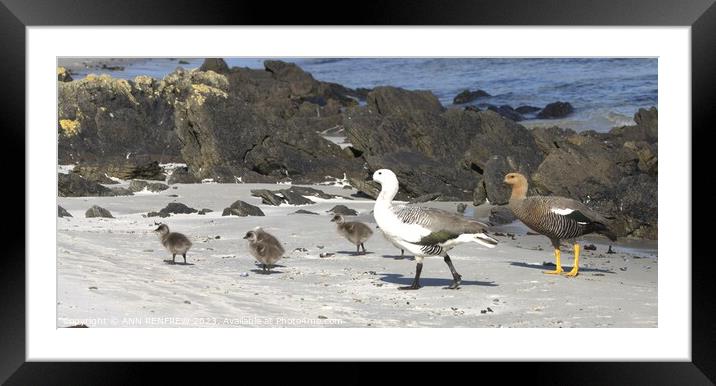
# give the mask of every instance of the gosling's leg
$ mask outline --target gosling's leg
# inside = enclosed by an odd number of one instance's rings
[[[571,271],[566,274],[566,276],[574,277],[578,275],[579,265],[580,246],[577,242],[574,245],[574,265]]]
[[[556,265],[556,269],[552,271],[543,271],[543,273],[548,274],[561,274],[563,271],[561,264],[561,253],[559,247],[555,247],[555,252]]]
[[[449,255],[445,254],[444,259],[445,263],[448,265],[454,280],[446,289],[457,289],[461,283],[461,276],[456,270],[453,265]]]
[[[184,260],[184,264],[185,264],[187,263],[186,258],[186,253],[182,254]]]
[[[175,264],[175,258],[176,254],[173,254],[172,264]]]
[[[363,242],[362,244],[361,242],[360,246],[361,246],[363,250],[363,254],[366,254],[367,253]]]
[[[420,288],[419,281],[422,268],[423,264],[422,262],[418,262],[416,268],[416,272],[415,277],[413,283],[409,286],[405,286],[397,288],[400,290],[416,290]]]
[[[405,256],[404,255],[404,251],[405,250],[401,249],[401,257]]]

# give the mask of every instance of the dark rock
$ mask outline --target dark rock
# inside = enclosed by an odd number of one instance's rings
[[[160,217],[166,217],[162,215],[179,214],[188,214],[197,213],[198,211],[197,209],[191,208],[184,204],[177,202],[170,203],[164,208],[159,211]]]
[[[469,113],[474,120],[468,120],[464,123],[476,128],[472,130],[464,129],[474,133],[466,142],[469,146],[463,152],[462,163],[481,175],[483,174],[488,161],[494,156],[502,156],[511,170],[509,171],[519,171],[526,175],[531,174],[539,166],[543,159],[543,155],[530,131],[524,127],[510,120],[506,119],[491,111],[476,113]],[[473,177],[474,182],[478,179]]]
[[[162,159],[168,162],[180,162],[180,143],[174,132],[173,107],[175,97],[169,85],[145,76],[138,77],[131,81],[113,78],[108,75],[89,75],[83,79],[58,83],[58,157],[60,163],[110,163],[122,161],[135,155],[139,155],[148,159]],[[137,176],[133,178],[148,178]]]
[[[483,181],[487,198],[491,204],[498,205],[503,205],[508,203],[511,193],[511,188],[507,185],[504,182],[505,175],[511,172],[517,171],[517,169],[510,165],[506,158],[500,155],[496,155],[489,159],[485,166],[483,177]]]
[[[492,96],[483,90],[469,91],[471,90],[465,90],[460,93],[453,98],[453,104],[461,104],[468,103],[482,97],[487,97]]]
[[[264,216],[265,214],[257,207],[240,200],[236,200],[231,206],[224,209],[222,216],[227,216],[232,215],[245,217],[248,216]]]
[[[113,187],[109,189],[112,191],[112,195],[117,196],[132,196],[133,192],[129,189],[121,187]]]
[[[617,205],[620,210],[616,213],[618,220],[624,221],[624,232],[631,236],[643,238],[656,239],[658,235],[658,186],[656,178],[643,174],[632,176],[626,176],[620,180],[615,193],[616,201]]]
[[[332,194],[328,194],[318,189],[307,187],[296,186],[292,186],[289,190],[295,193],[299,194],[303,196],[309,196],[316,197],[324,199],[330,199],[340,197]]]
[[[516,218],[511,210],[506,206],[496,206],[490,209],[489,221],[491,224],[498,225],[508,224],[516,221]]]
[[[585,250],[594,251],[598,248],[593,244],[586,244],[588,245],[584,245],[583,249]]]
[[[316,215],[320,215],[317,213],[301,209],[300,209],[290,214],[299,214]]]
[[[306,205],[315,204],[315,202],[290,189],[279,190],[279,192],[283,197],[286,202],[291,205]]]
[[[610,133],[624,141],[636,141],[634,142],[644,141],[652,144],[658,142],[658,110],[653,106],[650,110],[641,109],[635,114],[634,119],[637,124],[632,126],[624,126],[615,128],[610,131]]]
[[[565,102],[557,101],[558,102],[551,103],[544,107],[537,115],[538,118],[543,119],[550,119],[561,118],[571,114],[574,110],[573,106],[569,102]]]
[[[336,205],[331,209],[326,212],[329,212],[335,214],[345,215],[350,216],[355,216],[359,213],[358,212],[345,206],[346,205]]]
[[[146,181],[138,180],[132,180],[129,186],[129,190],[133,192],[138,192],[146,189],[151,192],[158,192],[166,190],[170,187],[163,183],[150,183]]]
[[[152,211],[147,213],[146,217],[160,217],[165,218],[170,216],[170,214],[168,213],[162,213],[154,211]]]
[[[199,216],[200,215],[204,215],[208,213],[213,212],[213,210],[206,208],[204,208],[198,211]]]
[[[177,134],[184,144],[181,153],[197,179],[212,178],[218,182],[234,182],[240,177],[243,182],[274,182],[289,179],[296,183],[322,181],[326,175],[338,176],[360,167],[359,163],[345,158],[339,146],[323,138],[315,132],[315,128],[303,127],[301,123],[293,120],[286,121],[279,113],[273,111],[274,107],[247,103],[237,95],[227,92],[230,86],[226,85],[224,89],[206,86],[195,89],[194,96],[187,98],[186,102],[177,106],[175,117],[177,124]]]
[[[166,190],[169,188],[167,184],[161,183],[149,183],[147,186],[147,190],[151,191],[152,192],[158,192]]]
[[[475,184],[476,174],[447,162],[442,162],[416,151],[397,151],[379,156],[366,156],[365,160],[370,170],[377,170],[383,168],[389,168],[397,175],[400,185],[400,190],[396,198],[400,200],[404,200],[426,194],[439,192],[444,196],[454,198],[459,201],[469,199]],[[352,184],[354,180],[350,179]]]
[[[420,196],[409,201],[410,204],[428,202],[428,201],[432,201],[438,198],[442,194],[438,193],[429,193]]]
[[[183,60],[179,60],[178,63],[178,64],[182,65],[186,65],[191,63],[187,61],[182,59]]]
[[[255,189],[251,191],[251,196],[258,197],[262,199],[262,203],[268,205],[278,206],[284,202],[283,198],[266,189]]]
[[[75,173],[63,174],[58,172],[58,193],[60,197],[74,197],[97,196],[113,196],[114,194],[110,189],[99,184],[88,180]]]
[[[73,80],[73,79],[69,70],[64,67],[57,67],[57,80],[61,82],[69,82]]]
[[[77,174],[90,181],[102,184],[117,184],[118,182],[112,179],[107,176],[107,170],[96,166],[80,165],[76,165],[71,172]]]
[[[535,191],[541,194],[551,194],[573,198],[584,201],[613,191],[620,179],[620,171],[614,159],[615,151],[614,145],[588,137],[575,135],[550,152],[532,176],[532,185]]]
[[[104,218],[114,218],[110,212],[110,211],[96,205],[94,205],[86,211],[85,216],[87,218],[103,217]]]
[[[58,205],[58,217],[73,217],[69,212],[62,207]]]
[[[128,189],[133,192],[138,192],[143,190],[148,186],[148,182],[140,180],[132,180],[129,185]]]
[[[639,171],[649,174],[651,176],[656,176],[658,173],[658,165],[657,148],[656,144],[650,144],[644,141],[636,142],[628,141],[624,143],[623,147],[630,150],[635,153],[637,160],[637,167]]]
[[[478,180],[478,183],[473,192],[473,205],[476,206],[480,205],[486,202],[487,195],[484,181],[481,176]]]
[[[573,129],[564,129],[554,126],[552,127],[537,127],[531,130],[531,133],[537,146],[544,155],[548,154],[552,151],[560,148],[569,138],[577,134]]]
[[[505,118],[516,122],[524,120],[524,117],[519,112],[515,111],[512,107],[508,105],[497,106],[491,105],[486,106],[488,109],[497,113],[501,116]]]
[[[199,68],[199,71],[213,71],[220,74],[225,74],[229,72],[229,67],[223,59],[219,58],[206,58],[202,64]]]
[[[193,174],[189,172],[189,167],[178,167],[173,170],[170,174],[167,180],[167,184],[188,183],[198,183],[202,180],[198,178],[193,175]]]
[[[456,208],[456,210],[457,212],[462,214],[466,211],[467,207],[468,206],[464,203],[459,203]]]
[[[369,109],[381,115],[385,116],[393,114],[411,114],[418,111],[437,114],[442,112],[444,108],[440,103],[437,97],[429,91],[411,91],[400,88],[387,86],[385,87],[375,87],[367,96],[367,101]]]
[[[527,105],[523,105],[516,108],[515,107],[515,111],[521,114],[531,114],[541,110],[539,107],[536,107]]]

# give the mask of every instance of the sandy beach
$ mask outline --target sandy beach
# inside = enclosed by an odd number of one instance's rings
[[[448,268],[440,258],[426,258],[419,291],[399,291],[397,287],[411,283],[416,267],[411,257],[400,258],[400,252],[381,235],[371,214],[373,200],[361,198],[325,200],[311,197],[317,204],[269,206],[249,194],[252,188],[280,189],[287,185],[265,184],[177,184],[160,193],[140,192],[134,196],[58,198],[58,204],[74,216],[58,218],[57,248],[57,327],[85,324],[91,327],[657,327],[657,264],[656,241],[624,240],[613,245],[614,254],[606,254],[609,241],[599,236],[583,238],[583,244],[595,244],[596,250],[583,250],[578,278],[542,274],[554,260],[549,242],[544,236],[526,235],[526,228],[517,222],[492,230],[516,236],[496,236],[501,245],[491,250],[477,244],[461,245],[450,252],[454,263],[464,280],[459,290],[443,289],[452,281]],[[247,230],[259,225],[283,242],[287,254],[270,275],[261,274],[242,238]],[[368,255],[354,256],[354,246],[338,235],[328,210],[340,203],[360,212],[357,218],[376,230],[366,244]],[[163,221],[174,231],[185,233],[195,244],[188,255],[189,265],[170,265],[163,261],[171,258],[152,231],[156,228],[155,221]],[[205,215],[181,214],[165,218],[143,216],[176,201],[197,209],[208,208],[214,211]],[[260,207],[267,216],[259,217],[220,216],[223,209],[239,199]],[[111,211],[115,218],[85,218],[84,212],[95,204]],[[468,204],[467,216],[486,221],[490,206]],[[350,197],[356,191],[334,186],[313,186],[329,193]],[[565,270],[572,267],[572,251],[566,244],[561,252]],[[458,202],[431,202],[424,205],[455,211]],[[320,215],[292,214],[300,208]]]

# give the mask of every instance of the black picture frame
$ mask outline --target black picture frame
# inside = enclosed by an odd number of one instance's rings
[[[521,0],[432,2],[426,1],[387,1],[371,4],[343,4],[325,1],[299,2],[239,2],[171,0],[153,1],[127,0],[96,1],[86,0],[0,0],[0,38],[3,56],[0,60],[0,77],[4,89],[0,95],[4,144],[3,165],[15,165],[12,169],[18,175],[10,177],[15,185],[32,177],[17,166],[19,158],[25,160],[25,72],[26,26],[100,25],[307,25],[508,25],[613,26],[690,26],[692,34],[692,128],[690,133],[692,140],[692,177],[708,173],[709,132],[714,130],[710,117],[716,103],[715,71],[716,67],[716,7],[713,0],[615,0],[593,1]],[[381,381],[410,382],[411,375],[420,377],[429,372],[442,375],[447,380],[460,373],[477,382],[487,375],[498,375],[501,382],[528,378],[532,383],[568,384],[711,384],[716,382],[716,325],[710,316],[715,307],[716,282],[712,277],[714,262],[695,242],[705,240],[710,229],[692,222],[692,362],[606,363],[473,363],[432,371],[431,365],[420,365],[420,371],[396,364],[381,364],[369,372],[344,363],[331,366],[347,384],[373,381],[378,373]],[[0,379],[11,385],[138,383],[138,371],[149,369],[151,364],[25,362],[25,232],[24,207],[29,206],[23,184],[21,201],[26,205],[8,205],[2,235],[5,239],[5,251],[0,268]],[[327,381],[325,364],[304,364],[287,368],[287,364],[252,364],[251,373],[270,372],[275,383],[304,377]],[[222,370],[232,370],[229,365],[204,364],[202,368],[184,363],[150,368],[161,373],[164,384],[197,376],[206,384]],[[707,190],[692,189],[692,203],[710,199]],[[691,210],[689,203],[679,203],[679,210]],[[688,260],[688,256],[662,257]]]

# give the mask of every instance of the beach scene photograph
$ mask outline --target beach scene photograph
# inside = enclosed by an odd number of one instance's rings
[[[498,58],[370,57],[346,58],[322,57],[57,57],[57,328],[422,328],[658,328],[658,59],[601,57]]]

